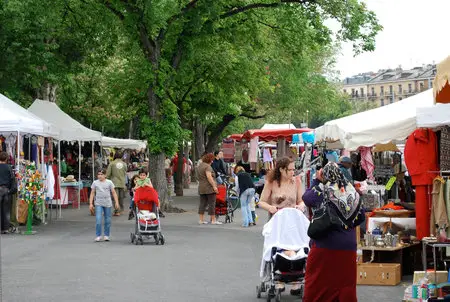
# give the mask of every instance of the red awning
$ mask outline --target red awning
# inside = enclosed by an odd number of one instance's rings
[[[232,139],[236,141],[241,141],[241,140],[243,136],[242,134],[233,134],[227,137],[230,139]]]
[[[285,138],[287,142],[292,142],[292,135],[296,134],[300,134],[306,132],[310,132],[314,129],[304,128],[298,129],[256,129],[247,131],[243,134],[242,138],[249,140],[256,137],[259,137],[259,141],[264,141],[266,142],[278,140],[280,138]]]

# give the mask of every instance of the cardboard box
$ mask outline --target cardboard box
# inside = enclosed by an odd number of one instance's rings
[[[436,273],[436,277],[437,281],[436,284],[447,283],[448,273],[447,271],[437,271]],[[421,279],[425,276],[425,272],[423,271],[415,271],[414,274],[413,284],[418,284]],[[435,275],[434,270],[430,270],[428,271],[427,272],[427,276],[430,283],[435,283]]]
[[[399,284],[401,281],[401,265],[394,263],[365,263],[357,265],[357,285],[390,285],[394,286]]]

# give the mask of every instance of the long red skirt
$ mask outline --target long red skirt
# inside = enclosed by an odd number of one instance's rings
[[[336,250],[331,250],[322,248],[312,247],[307,259],[305,282],[304,302],[357,302],[356,285],[356,274],[357,269],[356,258],[356,251]]]

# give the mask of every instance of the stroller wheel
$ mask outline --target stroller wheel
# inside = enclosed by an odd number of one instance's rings
[[[165,244],[165,238],[161,233],[160,238],[160,244],[163,245]]]
[[[144,243],[143,239],[141,237],[140,241],[140,245],[143,245]]]
[[[139,239],[138,238],[134,238],[134,244],[137,245],[139,244]]]
[[[134,243],[134,234],[132,233],[130,233],[130,237],[131,243]]]
[[[262,298],[261,297],[261,295],[262,291],[260,286],[256,286],[256,294],[258,299]]]
[[[277,291],[277,293],[275,297],[275,301],[277,302],[281,302],[281,292],[279,291]]]

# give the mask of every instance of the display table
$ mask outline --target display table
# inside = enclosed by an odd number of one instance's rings
[[[370,246],[358,247],[362,250],[363,262],[384,263],[397,263],[401,265],[402,276],[405,275],[412,274],[414,271],[414,267],[411,267],[411,263],[414,263],[414,257],[411,257],[411,255],[418,250],[420,251],[420,243],[411,243],[413,244],[399,246],[395,247],[374,247]]]
[[[53,200],[49,201],[49,204],[54,205],[62,204],[60,205],[63,207],[67,207],[70,203],[74,206],[78,206],[78,191],[83,188],[83,182],[79,183],[80,182],[61,182],[60,187],[61,185],[61,199],[60,204],[57,200]]]
[[[435,283],[437,278],[436,274],[437,268],[436,249],[446,248],[450,248],[450,242],[430,242],[423,240],[422,243],[422,257],[423,269],[426,273],[427,269],[427,246],[429,246],[432,248],[433,254],[434,275],[434,279]]]

